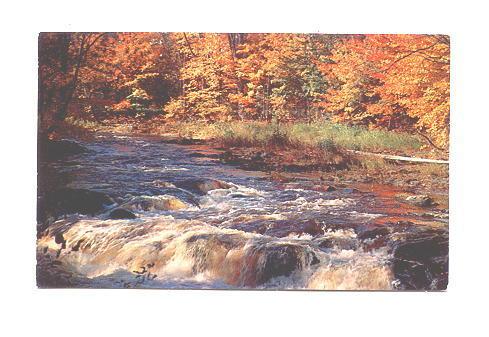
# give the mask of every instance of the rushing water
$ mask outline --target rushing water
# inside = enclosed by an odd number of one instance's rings
[[[399,203],[394,197],[396,191],[384,186],[364,185],[327,191],[316,179],[298,178],[291,182],[277,182],[270,180],[267,173],[247,171],[220,163],[218,151],[206,147],[169,144],[155,138],[100,135],[96,140],[82,143],[90,152],[48,162],[40,161],[42,177],[51,184],[102,192],[113,197],[114,205],[108,205],[106,211],[93,215],[72,214],[56,221],[40,233],[38,241],[38,279],[44,280],[40,286],[184,288],[364,289],[380,290],[401,289],[444,289],[447,283],[448,247],[448,221],[443,213],[426,215],[424,210]],[[116,207],[124,208],[136,214],[136,219],[109,219],[109,213]]]

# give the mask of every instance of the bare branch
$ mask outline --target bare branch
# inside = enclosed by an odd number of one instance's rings
[[[423,51],[428,50],[432,48],[438,44],[439,43],[438,41],[436,42],[426,47],[425,47],[410,51],[408,53],[392,62],[388,67],[383,70],[382,71],[382,72],[386,72],[390,70],[394,65],[403,60],[415,54]]]
[[[195,58],[196,56],[196,55],[193,51],[189,41],[185,32],[184,34],[183,32],[184,38],[189,49],[191,53]]]

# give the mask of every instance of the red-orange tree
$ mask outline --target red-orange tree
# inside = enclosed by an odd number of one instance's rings
[[[256,120],[277,121],[320,120],[331,117],[334,121],[416,132],[420,133],[439,147],[447,147],[449,128],[449,38],[441,35],[352,35],[346,36],[303,34],[258,34],[166,33],[42,33],[39,39],[39,108],[42,120],[52,118],[62,120],[70,113],[75,113],[75,104],[85,116],[109,116],[116,113],[144,116],[147,112],[161,114],[172,120],[177,119],[218,121],[223,120]]]
[[[359,123],[375,127],[386,127],[392,129],[414,130],[423,134],[427,133],[436,145],[443,147],[448,146],[449,120],[449,41],[447,36],[423,35],[368,35],[366,36],[351,36],[341,39],[334,47],[329,63],[321,64],[321,69],[334,85],[324,97],[323,106],[333,112],[333,118],[338,121]]]

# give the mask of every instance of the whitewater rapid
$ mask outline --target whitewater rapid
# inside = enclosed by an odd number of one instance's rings
[[[57,176],[64,176],[63,185],[75,188],[85,188],[105,193],[113,197],[115,204],[96,214],[70,214],[55,221],[40,233],[37,244],[38,258],[38,276],[49,286],[120,288],[305,289],[332,290],[389,290],[406,288],[406,282],[393,261],[397,243],[403,240],[431,235],[434,227],[409,222],[397,228],[385,226],[386,218],[403,216],[390,208],[391,214],[386,214],[385,202],[372,194],[345,188],[332,192],[313,190],[316,184],[307,180],[282,183],[271,182],[264,174],[251,173],[221,164],[216,153],[206,148],[180,146],[153,139],[103,136],[99,140],[83,143],[91,152],[44,164]],[[109,212],[118,206],[136,214],[136,219],[110,219]],[[435,289],[439,281],[433,276],[432,284]]]

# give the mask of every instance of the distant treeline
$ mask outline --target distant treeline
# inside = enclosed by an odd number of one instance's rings
[[[257,34],[165,33],[41,33],[39,37],[39,108],[41,128],[48,128],[72,114],[86,118],[104,119],[119,115],[130,115],[144,118],[157,115],[170,120],[204,120],[211,121],[260,120],[278,122],[332,120],[338,122],[419,133],[439,147],[448,147],[449,119],[449,69],[450,62],[449,37],[441,35],[332,35],[310,34]]]

